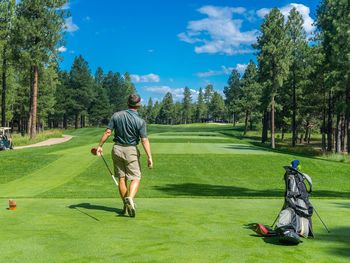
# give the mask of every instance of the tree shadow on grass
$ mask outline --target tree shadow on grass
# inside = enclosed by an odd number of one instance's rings
[[[188,183],[182,184],[169,184],[162,186],[155,186],[154,188],[159,191],[165,192],[172,195],[177,196],[207,196],[230,197],[283,197],[283,191],[274,189],[268,190],[255,190],[247,188],[233,186],[217,185],[202,184]]]
[[[118,208],[104,206],[100,205],[96,205],[88,203],[79,203],[81,204],[76,204],[68,206],[68,208],[73,209],[78,209],[81,213],[82,211],[77,208],[81,208],[93,210],[99,210],[109,212],[113,212],[119,215],[124,215],[123,212],[123,210]],[[91,217],[93,216],[87,215]],[[85,215],[86,213],[83,212]]]
[[[333,203],[343,208],[347,208],[350,209],[350,202],[346,203],[340,203],[336,202],[338,203]]]
[[[329,248],[329,252],[335,255],[340,256],[347,258],[350,258],[350,227],[346,226],[341,226],[343,227],[339,227],[331,229],[330,228],[330,233],[320,234],[317,235],[316,238],[322,241],[331,242],[337,243],[337,247],[331,247]]]
[[[234,144],[230,145],[223,147],[227,149],[240,150],[245,150],[256,151],[260,151],[273,152],[271,151],[270,150],[266,148],[253,146],[249,145],[237,144]]]
[[[274,197],[281,198],[282,201],[284,197],[284,190],[272,189],[266,189],[260,190],[234,186],[220,185],[201,184],[189,183],[184,183],[182,184],[167,184],[163,186],[155,186],[154,189],[160,191],[164,192],[171,195],[178,196],[204,196],[227,197],[270,197],[268,198]],[[313,197],[350,198],[350,193],[344,192],[328,191],[317,191],[313,193]]]

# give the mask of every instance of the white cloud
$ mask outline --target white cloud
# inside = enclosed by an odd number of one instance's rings
[[[67,48],[64,46],[60,46],[62,47],[57,48],[57,50],[59,53],[63,53],[67,51]]]
[[[240,73],[243,74],[247,66],[247,64],[237,64],[236,67],[227,67],[223,65],[222,65],[220,70],[209,70],[205,72],[199,72],[195,74],[197,76],[201,78],[204,78],[214,76],[223,75],[227,75],[231,74],[232,70],[235,69]]]
[[[73,21],[72,17],[69,17],[65,19],[65,22],[64,29],[66,32],[70,32],[71,33],[76,31],[80,28],[75,24],[74,25]]]
[[[259,17],[263,18],[272,10],[268,8],[263,8],[258,10],[256,11],[258,12],[256,12]]]
[[[172,94],[174,101],[181,101],[183,98],[184,88],[172,88],[169,86],[146,86],[142,88],[145,91],[153,93],[160,94],[163,96],[167,93],[169,92]],[[190,89],[191,94],[192,96],[192,100],[196,100],[198,95],[198,91],[193,89]]]
[[[162,94],[166,94],[167,92],[171,92],[171,88],[168,86],[153,86],[149,87],[143,87],[143,90],[150,92]]]
[[[233,8],[229,7],[207,6],[200,7],[197,11],[202,14],[208,17],[199,20],[189,21],[187,27],[187,31],[178,34],[178,38],[182,41],[192,44],[195,44],[195,53],[208,53],[213,54],[218,53],[230,55],[239,54],[251,53],[250,45],[256,41],[258,30],[244,31],[246,32],[241,31],[243,20],[241,19],[233,19],[233,15],[242,15],[243,19],[245,17],[246,9],[242,7]]]
[[[62,10],[66,10],[70,9],[70,5],[68,0],[60,9]]]
[[[159,75],[151,73],[150,74],[144,75],[131,74],[130,76],[132,81],[136,83],[140,83],[155,82],[160,82],[160,78]]]
[[[304,22],[303,26],[306,32],[309,34],[315,30],[315,26],[313,25],[314,21],[310,16],[310,8],[302,4],[292,3],[289,4],[283,7],[279,8],[282,14],[283,14],[286,20],[288,16],[291,9],[295,7],[300,14],[302,15]],[[257,11],[257,15],[262,18],[266,15],[272,10],[268,8],[264,8]]]
[[[249,64],[237,64],[235,69],[240,73],[243,74],[245,71],[248,65]]]

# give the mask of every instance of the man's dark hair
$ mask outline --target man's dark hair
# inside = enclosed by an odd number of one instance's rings
[[[128,98],[128,104],[129,108],[139,108],[141,105],[141,97],[137,94],[131,94]]]

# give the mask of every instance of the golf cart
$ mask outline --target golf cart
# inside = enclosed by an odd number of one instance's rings
[[[0,127],[0,151],[2,150],[6,150],[13,149],[13,144],[10,131],[12,129],[8,127]]]

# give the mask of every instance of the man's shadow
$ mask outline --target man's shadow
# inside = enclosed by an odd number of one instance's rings
[[[117,214],[119,216],[123,216],[125,215],[123,209],[116,208],[112,207],[109,207],[101,205],[96,205],[88,203],[78,203],[80,204],[76,204],[68,206],[68,208],[73,209],[75,209],[84,214],[97,221],[101,221],[100,220],[93,216],[79,209],[80,208],[95,210],[99,210],[109,212],[113,212]]]

